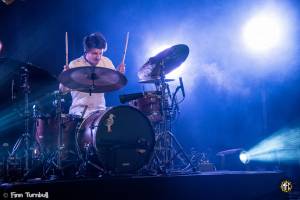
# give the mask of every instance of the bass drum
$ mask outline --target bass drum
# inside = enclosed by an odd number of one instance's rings
[[[86,154],[85,148],[92,146],[95,149],[97,158],[101,165],[106,171],[118,174],[119,173],[133,173],[142,167],[147,164],[153,151],[155,140],[154,132],[150,122],[147,117],[138,110],[129,106],[118,106],[107,110],[108,111],[98,111],[92,114],[83,121],[77,133],[77,140],[81,155]]]

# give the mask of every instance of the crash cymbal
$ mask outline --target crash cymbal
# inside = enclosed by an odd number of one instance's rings
[[[150,79],[148,80],[140,80],[139,83],[154,83],[155,84],[160,82],[160,79]],[[170,82],[176,80],[174,79],[164,79],[165,82]]]
[[[109,92],[120,89],[127,84],[127,79],[123,74],[118,71],[102,67],[83,66],[81,67],[73,68],[63,72],[59,76],[59,81],[65,86],[71,89],[83,92],[90,93],[100,93]]]
[[[139,70],[138,72],[138,76],[140,80],[151,79],[155,79],[161,76],[162,72],[165,75],[169,73],[176,68],[182,64],[186,59],[189,53],[189,48],[187,45],[183,44],[179,44],[166,49],[155,56],[150,58]]]

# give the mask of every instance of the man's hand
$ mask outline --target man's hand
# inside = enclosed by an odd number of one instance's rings
[[[71,68],[67,65],[64,65],[64,67],[63,71],[66,71],[70,69]]]
[[[71,91],[70,89],[66,87],[62,84],[60,82],[59,87],[59,91],[63,93],[64,94]],[[67,65],[64,65],[64,67],[63,72],[68,70],[71,68]]]
[[[123,74],[125,74],[125,65],[126,64],[122,63],[118,66],[118,71],[122,73]]]

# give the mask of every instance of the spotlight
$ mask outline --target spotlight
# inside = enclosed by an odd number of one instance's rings
[[[279,47],[282,43],[285,27],[281,16],[278,16],[278,14],[272,11],[266,11],[253,17],[246,23],[243,29],[243,37],[245,45],[254,53],[266,53],[275,48]]]
[[[236,148],[238,149],[230,149],[223,151],[217,153],[216,155],[220,157],[219,168],[219,169],[224,170],[228,170],[239,171],[248,170],[249,166],[244,163],[241,162],[240,156],[245,150],[241,148]],[[244,156],[245,155],[241,156],[244,157]]]
[[[249,157],[249,156],[246,151],[242,151],[239,156],[240,159],[243,164],[248,164],[250,160]]]
[[[251,161],[267,162],[272,163],[280,162],[289,163],[298,163],[300,160],[300,127],[289,129],[283,129],[276,132],[267,138],[266,138],[253,147],[247,151],[246,155],[251,158]]]

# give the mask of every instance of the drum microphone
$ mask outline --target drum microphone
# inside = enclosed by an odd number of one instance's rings
[[[34,104],[32,108],[33,110],[33,116],[35,119],[38,115],[38,109],[39,111],[37,104]]]
[[[183,83],[182,78],[183,77],[179,77],[180,85],[180,86],[182,93],[183,97],[185,97],[185,92]]]

